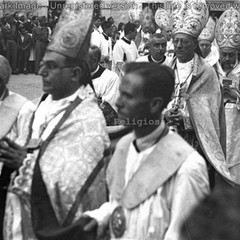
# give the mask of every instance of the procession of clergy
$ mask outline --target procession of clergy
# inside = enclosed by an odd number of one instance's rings
[[[7,84],[11,75],[11,68],[6,58],[0,56],[0,228],[0,240],[31,240],[96,239],[153,240],[195,240],[204,239],[208,240],[239,239],[240,235],[240,106],[240,13],[235,8],[229,8],[216,20],[211,18],[205,0],[173,0],[170,12],[159,8],[153,16],[150,8],[129,10],[129,22],[125,24],[124,35],[112,46],[110,34],[112,25],[108,22],[100,23],[93,9],[72,9],[65,7],[60,17],[39,68],[39,73],[42,77],[43,96],[36,107],[26,98],[8,90]],[[153,20],[159,28],[152,33]],[[77,0],[67,0],[70,5]]]

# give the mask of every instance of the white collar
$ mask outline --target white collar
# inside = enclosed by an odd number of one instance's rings
[[[92,77],[99,69],[99,64],[96,69],[97,70],[94,70],[91,74]]]

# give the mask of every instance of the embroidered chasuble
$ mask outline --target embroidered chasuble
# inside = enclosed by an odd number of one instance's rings
[[[39,163],[41,171],[53,209],[60,224],[64,221],[75,199],[76,195],[99,160],[102,158],[104,150],[109,146],[109,139],[106,131],[104,118],[101,111],[98,106],[95,96],[90,86],[81,87],[81,88],[72,95],[67,98],[56,101],[52,100],[50,94],[45,100],[41,102],[36,112],[32,127],[32,137],[39,137],[44,141],[49,135],[63,115],[67,107],[77,96],[83,101],[73,111],[57,132],[42,155]],[[28,154],[19,170],[19,174],[13,179],[8,195],[5,217],[5,239],[24,240],[36,239],[33,233],[31,224],[30,211],[31,184],[33,171],[36,159],[38,155],[38,149]],[[77,219],[83,211],[95,208],[106,201],[104,174],[102,171],[95,180],[85,196],[76,215]]]
[[[206,159],[225,180],[232,185],[238,187],[238,186],[234,184],[233,179],[230,173],[225,154],[226,154],[226,131],[225,116],[223,104],[223,97],[218,79],[214,69],[209,65],[199,56],[195,53],[194,59],[192,76],[188,87],[182,96],[186,104],[186,109],[189,114],[189,120],[184,119],[184,127],[187,126],[186,130],[193,128],[194,132],[193,138],[190,136],[187,140],[191,143],[192,138],[196,148],[196,149],[200,151]],[[176,69],[176,57],[172,64],[172,68]],[[183,130],[182,136],[189,133]]]

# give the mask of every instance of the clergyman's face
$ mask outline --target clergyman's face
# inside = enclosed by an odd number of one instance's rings
[[[58,100],[70,95],[71,91],[71,82],[70,78],[71,74],[71,67],[67,67],[65,61],[66,57],[62,55],[55,52],[50,51],[46,51],[41,63],[40,62],[40,67],[39,74],[42,75],[42,87],[44,92],[47,93],[51,94],[54,100]]]
[[[150,53],[154,60],[159,61],[163,58],[165,53],[166,53],[166,49],[167,43],[166,39],[164,37],[162,38],[156,38],[152,39],[150,46]]]
[[[118,98],[116,104],[118,111],[118,115],[120,120],[130,123],[136,122],[140,120],[144,120],[144,119],[149,117],[150,113],[149,114],[150,108],[150,100],[144,96],[143,90],[144,86],[144,81],[141,76],[135,73],[128,73],[130,74],[125,74],[122,79],[122,81],[119,88],[119,93],[120,93]]]
[[[201,52],[203,56],[203,58],[206,58],[209,54],[211,51],[211,42],[207,40],[199,40],[199,43],[198,44]]]
[[[182,33],[178,33],[174,35],[173,40],[174,47],[176,55],[179,61],[183,63],[190,61],[194,56],[194,52],[196,47],[194,40],[192,37],[186,34]]]
[[[236,50],[228,48],[222,48],[224,49],[220,49],[220,60],[222,68],[225,72],[228,72],[232,70],[237,62],[239,52]]]

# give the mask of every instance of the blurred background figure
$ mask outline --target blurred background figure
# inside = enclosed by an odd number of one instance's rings
[[[46,49],[47,45],[49,41],[49,31],[47,27],[47,18],[44,16],[40,17],[39,18],[39,25],[34,27],[33,29],[32,38],[33,41],[35,46],[35,74],[38,74],[39,69],[39,65],[42,59]]]
[[[18,74],[17,69],[17,28],[16,19],[14,19],[12,15],[8,14],[6,14],[4,23],[2,27],[2,35],[5,43],[6,49],[6,57],[12,69],[12,74]]]
[[[184,222],[181,232],[181,240],[239,240],[240,232],[240,191],[230,187],[228,188],[218,189],[205,199],[194,209],[190,215]]]
[[[116,107],[115,104],[119,94],[118,95],[118,90],[120,83],[120,81],[118,75],[114,72],[107,69],[100,65],[101,56],[101,52],[99,48],[96,46],[91,46],[89,50],[89,55],[88,64],[91,72],[92,80],[93,85],[97,96],[100,107],[102,109],[108,126],[111,125],[115,125],[114,123],[115,119],[118,119],[116,111]],[[110,105],[108,106],[105,105]]]
[[[121,21],[118,25],[119,38],[120,40],[123,36],[124,38],[124,32],[125,24],[122,22]]]
[[[166,35],[167,42],[166,55],[171,58],[173,58],[174,54],[174,47],[172,37],[172,18],[168,12],[164,9],[160,8],[156,11],[155,16],[155,21],[158,26],[160,30],[158,31]]]
[[[209,18],[207,24],[203,30],[198,38],[198,44],[203,57],[207,63],[214,67],[215,71],[217,67],[218,66],[216,66],[219,60],[219,53],[217,47],[212,44],[213,40],[214,42],[215,34],[215,24],[214,20],[210,17]]]
[[[134,41],[136,37],[137,33],[137,27],[134,23],[128,22],[125,26],[124,32],[125,36],[121,39],[117,41],[113,49],[113,53],[112,70],[118,74],[118,76],[122,76],[123,72],[124,65],[126,62],[130,62],[135,61],[138,57],[138,53],[136,45]]]
[[[240,14],[237,10],[233,8],[228,8],[220,17],[218,22],[216,26],[216,39],[219,47],[220,53],[220,65],[218,62],[217,69],[220,81],[223,87],[223,95],[225,107],[226,123],[226,153],[227,163],[232,176],[234,180],[238,183],[240,183],[240,156],[239,152],[240,144],[240,79],[240,66],[239,62],[238,57],[240,46],[239,30],[240,18]]]
[[[31,36],[22,25],[20,28],[19,26],[19,34],[17,38],[18,52],[18,56],[17,71],[20,73],[28,74],[28,66],[30,54],[30,50],[32,42],[32,40]]]

